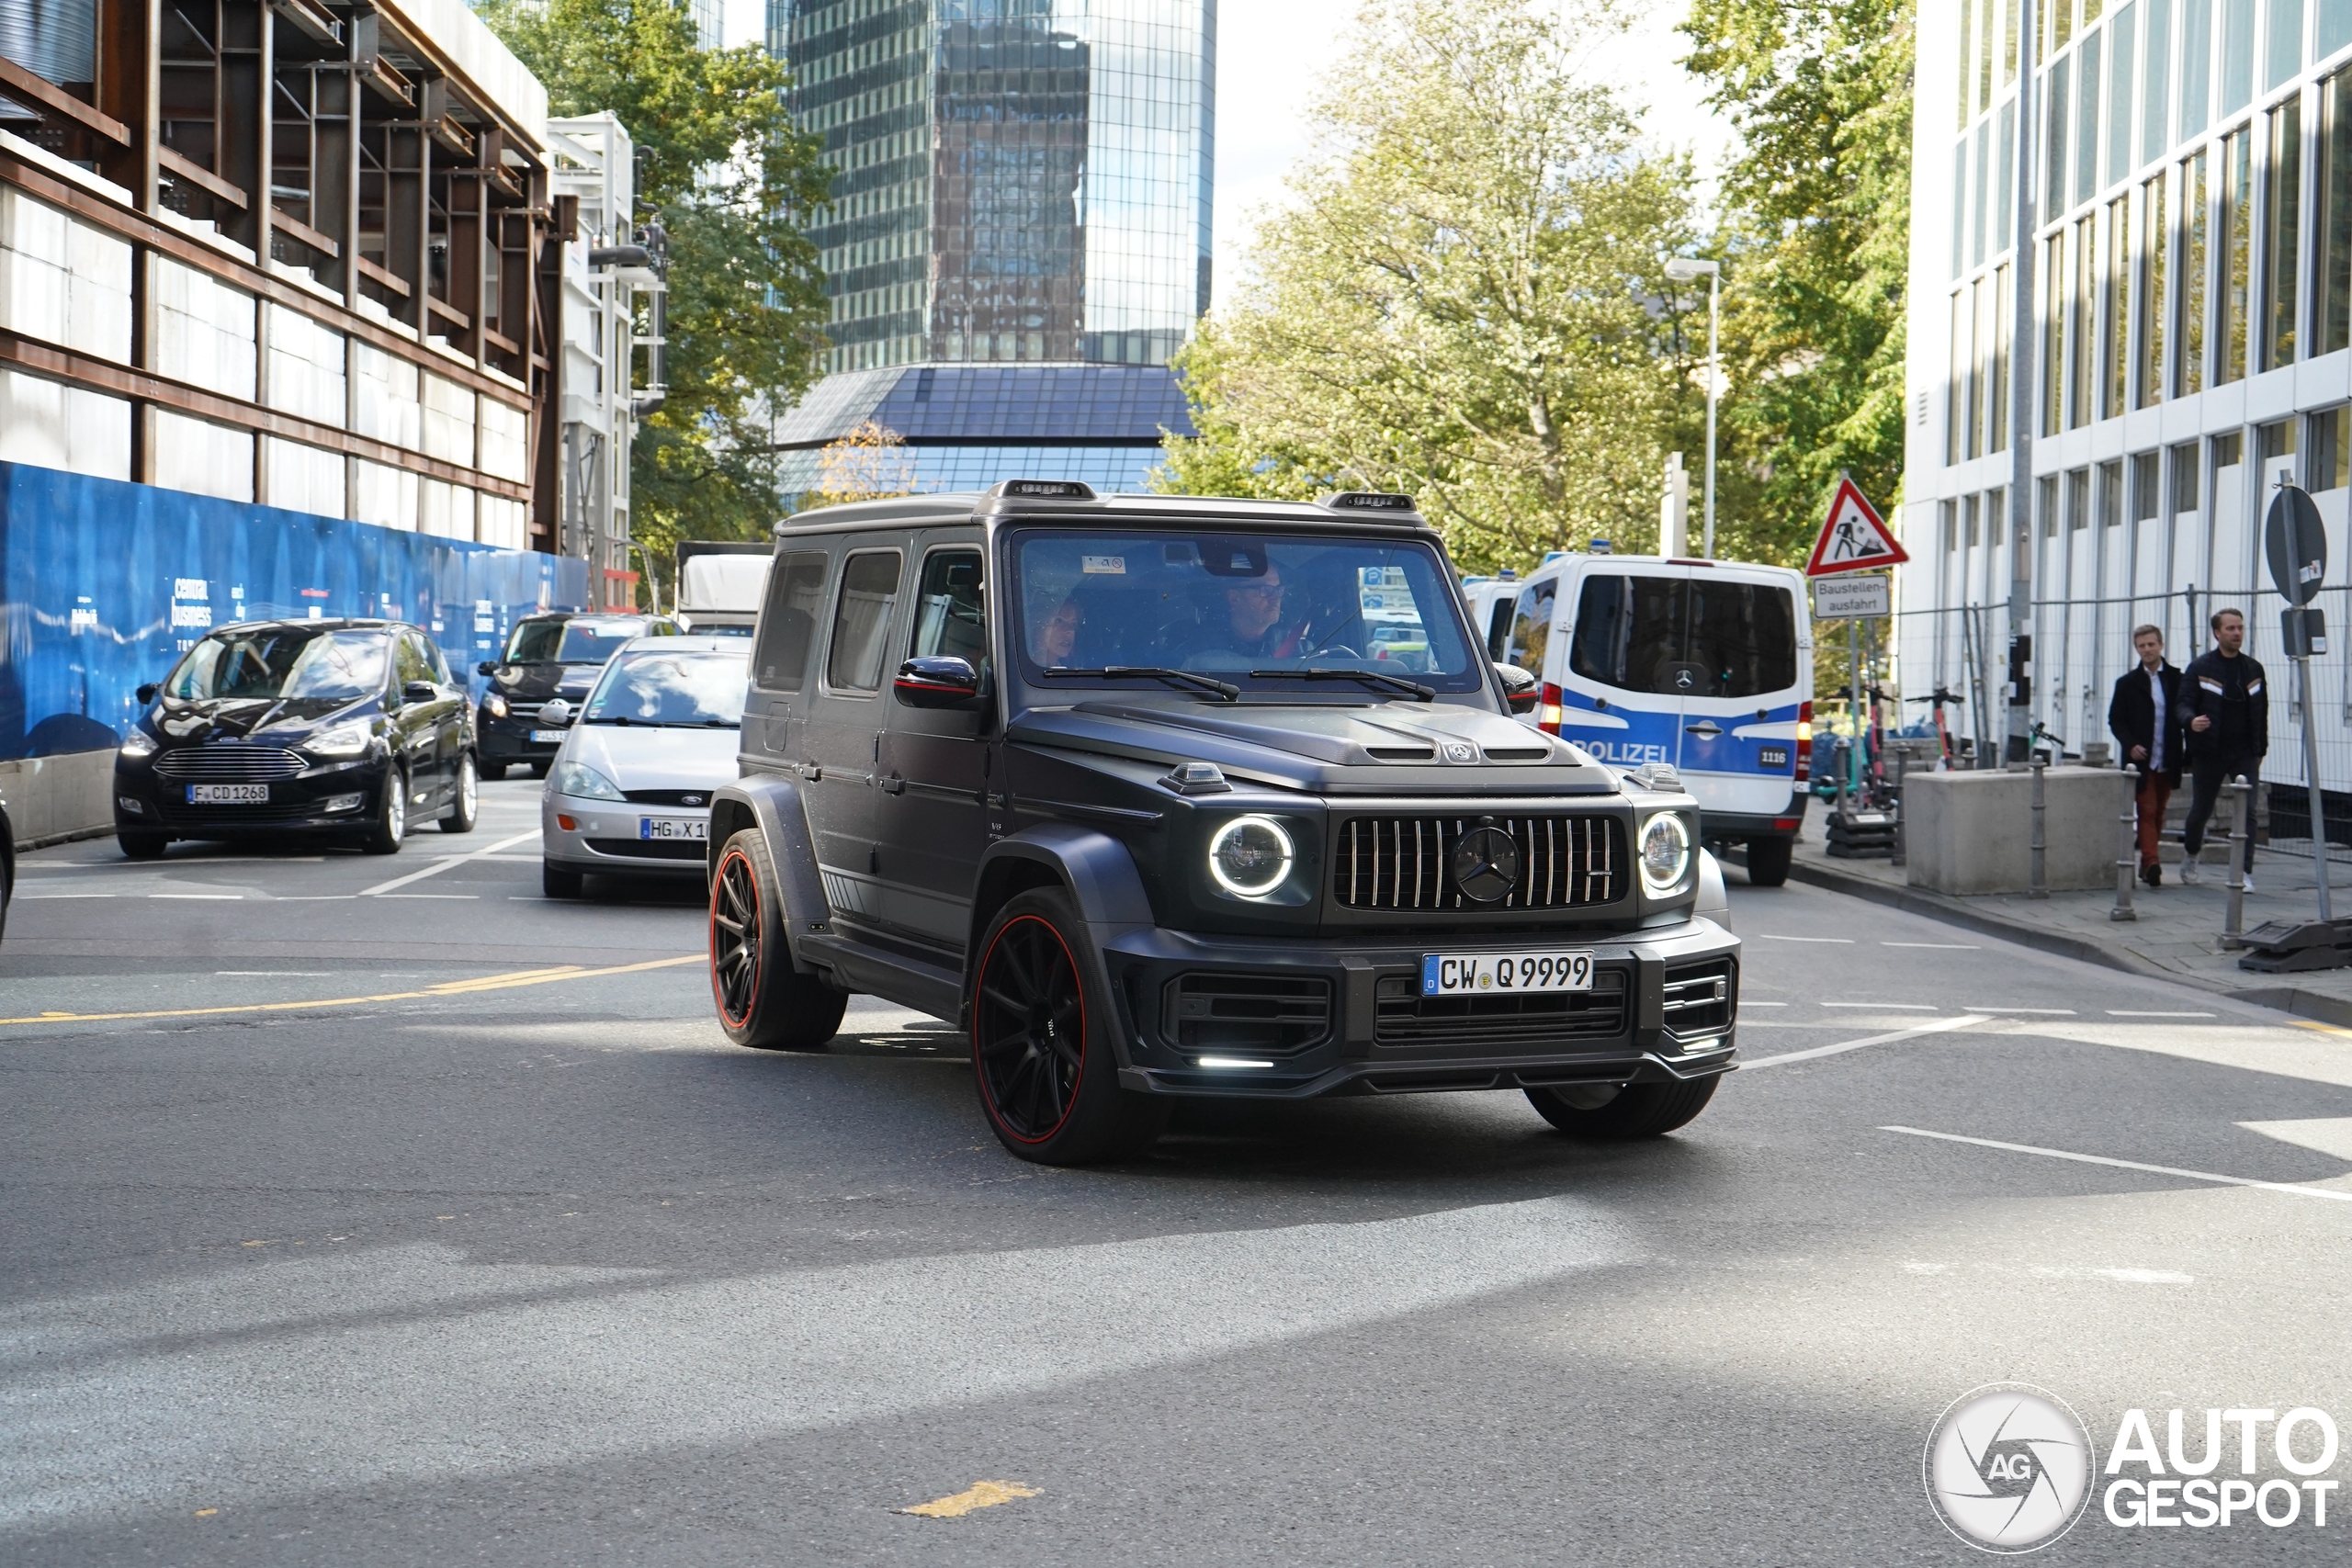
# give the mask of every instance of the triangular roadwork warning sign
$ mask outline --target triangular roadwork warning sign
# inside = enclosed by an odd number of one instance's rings
[[[1889,567],[1908,561],[1908,556],[1850,479],[1842,479],[1805,569],[1806,575],[1815,577]]]

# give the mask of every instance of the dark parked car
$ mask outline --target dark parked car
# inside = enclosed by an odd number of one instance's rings
[[[535,776],[545,777],[565,737],[565,729],[537,723],[543,705],[560,697],[575,713],[594,684],[608,659],[636,637],[676,635],[678,627],[666,617],[605,613],[554,613],[526,617],[514,625],[503,660],[481,661],[476,670],[490,682],[478,707],[477,726],[482,777],[501,780],[510,766],[528,766]]]
[[[838,1030],[850,992],[873,993],[967,1031],[980,1102],[998,1138],[1023,1158],[1067,1164],[1139,1147],[1179,1097],[1261,1098],[1516,1088],[1568,1133],[1608,1139],[1658,1135],[1698,1115],[1733,1060],[1739,961],[1716,868],[1698,844],[1698,805],[1663,766],[1621,774],[1510,717],[1507,690],[1466,622],[1440,538],[1402,496],[1341,495],[1313,505],[1114,495],[1064,481],[1008,481],[986,495],[936,495],[842,505],[786,520],[754,641],[738,782],[718,792],[710,827],[712,987],[723,1029],[741,1045],[817,1050]]]
[[[479,789],[474,739],[466,695],[431,638],[419,627],[396,622],[337,619],[245,623],[219,628],[194,645],[163,682],[138,688],[146,709],[118,752],[114,776],[116,831],[124,854],[138,860],[158,857],[172,840],[326,833],[351,839],[373,853],[396,853],[413,825],[437,818],[444,831],[467,832],[475,826]]]

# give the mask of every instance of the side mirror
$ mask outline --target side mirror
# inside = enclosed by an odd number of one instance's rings
[[[981,700],[981,676],[968,660],[956,657],[922,657],[907,660],[900,667],[894,682],[894,692],[899,703],[918,708],[948,709],[977,707]]]
[[[545,704],[539,711],[537,722],[553,728],[567,728],[572,723],[573,712],[571,705],[563,699],[555,699]]]
[[[160,683],[150,682],[141,684],[135,689],[134,697],[142,705],[153,702],[161,689]]]
[[[1498,661],[1493,666],[1501,682],[1509,710],[1516,716],[1534,711],[1541,695],[1541,683],[1536,676],[1517,666]]]
[[[487,677],[493,676],[499,667],[493,660],[481,660],[476,667],[476,673]]]
[[[403,685],[401,695],[404,703],[426,703],[437,700],[442,694],[441,689],[430,681],[410,681]]]

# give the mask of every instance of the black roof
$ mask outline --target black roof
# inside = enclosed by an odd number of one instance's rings
[[[990,492],[962,491],[924,494],[841,504],[797,513],[775,525],[778,536],[895,525],[1017,518],[1023,523],[1095,527],[1158,523],[1250,526],[1293,525],[1393,532],[1435,532],[1417,512],[1338,510],[1324,503],[1213,497],[1113,494],[1085,499],[1012,497]]]

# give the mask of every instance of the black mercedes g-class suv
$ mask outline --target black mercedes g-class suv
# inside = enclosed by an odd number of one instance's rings
[[[1662,768],[1621,776],[1509,716],[1505,685],[1468,626],[1442,540],[1404,496],[1348,492],[1314,504],[1113,495],[1069,481],[1008,480],[990,491],[843,504],[785,520],[754,641],[739,781],[717,794],[711,824],[711,985],[729,1037],[760,1049],[818,1050],[838,1031],[849,993],[866,992],[957,1023],[967,1032],[981,1104],[999,1139],[1022,1157],[1066,1165],[1141,1148],[1177,1096],[1272,1097],[1519,1088],[1558,1127],[1591,1137],[1656,1136],[1692,1119],[1733,1061],[1739,955],[1691,796]]]

